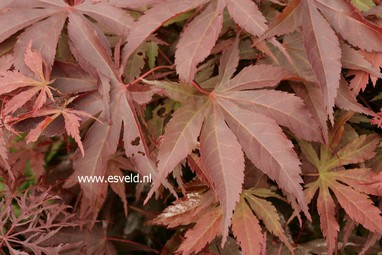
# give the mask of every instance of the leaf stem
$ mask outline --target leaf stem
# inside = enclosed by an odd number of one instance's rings
[[[153,72],[160,69],[174,69],[175,67],[175,65],[170,65],[172,66],[158,66],[154,68],[151,69],[139,77],[137,78],[133,81],[129,83],[124,85],[124,88],[126,88],[140,81],[147,76]]]
[[[191,84],[192,86],[196,88],[199,92],[205,95],[210,95],[210,93],[202,89],[200,85],[196,82],[193,80]]]

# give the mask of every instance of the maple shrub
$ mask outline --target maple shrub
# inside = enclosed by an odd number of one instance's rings
[[[382,89],[382,1],[377,0],[0,0],[0,247],[2,255],[108,254],[376,254],[381,251],[382,223]],[[125,183],[126,177],[134,174],[152,177],[152,183]],[[81,181],[80,177],[104,178]]]

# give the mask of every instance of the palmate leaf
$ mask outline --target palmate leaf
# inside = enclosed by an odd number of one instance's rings
[[[365,168],[356,168],[345,170],[343,166],[351,164],[358,164],[370,159],[375,155],[375,151],[378,141],[374,135],[363,135],[339,148],[336,146],[341,146],[339,142],[343,134],[343,125],[349,117],[343,115],[330,132],[331,141],[328,148],[326,145],[321,145],[320,154],[317,154],[312,145],[305,142],[300,143],[302,151],[305,157],[316,169],[318,178],[314,181],[306,184],[305,197],[309,203],[316,192],[320,192],[317,199],[317,207],[320,218],[320,226],[326,240],[328,253],[332,255],[335,251],[339,228],[335,213],[336,204],[334,201],[334,196],[350,218],[372,232],[382,234],[382,220],[381,211],[375,207],[367,194],[380,195],[380,190],[376,187],[369,184],[377,178],[377,174],[369,169]],[[338,150],[333,156],[331,152],[331,149]]]
[[[284,92],[260,89],[266,87],[274,87],[281,80],[292,76],[289,72],[279,67],[267,65],[255,65],[244,69],[231,79],[223,78],[224,84],[218,83],[213,91],[203,94],[185,84],[180,83],[157,81],[144,81],[164,89],[164,93],[184,104],[169,122],[158,153],[159,178],[154,181],[149,196],[159,187],[158,182],[162,181],[192,150],[202,124],[200,139],[200,151],[202,162],[217,194],[223,210],[222,226],[224,243],[234,208],[238,200],[244,178],[243,150],[248,158],[259,168],[271,178],[277,182],[281,188],[290,194],[291,200],[297,200],[304,213],[309,217],[308,211],[300,184],[302,180],[300,176],[300,163],[291,143],[286,137],[277,123],[284,125],[294,132],[296,136],[315,141],[322,141],[322,136],[319,125],[314,124],[307,128],[305,123],[315,123],[302,101],[293,95]],[[231,55],[239,52],[235,50],[228,50],[221,59],[233,58]],[[228,73],[232,73],[232,66],[223,64],[229,69]],[[238,47],[236,42],[233,47]]]

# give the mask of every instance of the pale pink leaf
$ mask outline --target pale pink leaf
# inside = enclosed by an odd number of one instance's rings
[[[32,86],[37,82],[33,79],[25,76],[22,74],[16,71],[7,71],[5,72],[0,72],[0,95],[8,93],[17,89],[25,87]]]
[[[303,1],[303,10],[306,15],[303,15],[302,28],[302,32],[304,44],[309,61],[318,80],[322,91],[323,92],[325,105],[330,119],[333,123],[333,109],[339,83],[341,68],[340,57],[341,59],[341,52],[337,36],[325,19],[324,19],[316,8],[315,2],[312,0]]]
[[[257,6],[253,1],[249,0],[233,0],[228,2],[227,8],[230,15],[237,24],[248,32],[256,36],[260,36],[267,29],[266,20],[263,15],[259,10]]]
[[[382,75],[379,69],[380,68],[375,67],[359,52],[361,51],[357,51],[350,46],[346,44],[342,43],[341,46],[341,52],[342,50],[341,58],[342,66],[343,68],[352,69],[363,71],[371,74],[377,77],[382,78]]]
[[[205,10],[192,21],[190,23],[180,37],[175,55],[175,62],[180,79],[187,82],[191,82],[194,78],[196,71],[197,71],[196,66],[206,58],[210,53],[218,37],[222,27],[223,17],[222,13],[219,12],[215,4],[211,3]]]
[[[358,103],[354,95],[350,89],[346,80],[342,77],[341,76],[340,85],[337,97],[335,101],[335,104],[339,107],[343,109],[352,111],[368,115],[373,115],[374,113],[373,111],[365,107]]]
[[[279,91],[271,90],[254,90],[252,91],[223,92],[224,97],[234,100],[240,106],[248,110],[263,114],[275,120],[280,125],[287,127],[299,138],[311,141],[323,141],[321,130],[317,121],[312,118],[310,113],[301,99],[291,94]]]
[[[158,175],[159,179],[155,180],[152,189],[156,190],[159,186],[160,182],[185,158],[190,154],[195,147],[198,139],[204,118],[205,106],[199,106],[187,105],[177,110],[172,118],[166,127],[166,130],[159,148],[159,150],[157,158],[159,162],[158,165]]]
[[[382,52],[382,47],[381,41],[382,39],[382,28],[366,20],[358,10],[349,2],[345,0],[334,1],[330,0],[317,0],[317,6],[324,15],[326,19],[341,36],[350,43],[355,46],[368,51],[375,51]]]
[[[10,69],[14,62],[14,58],[13,55],[9,54],[7,54],[0,57],[0,73],[8,70],[9,69]]]
[[[218,100],[224,111],[224,115],[229,126],[236,136],[240,143],[247,157],[251,160],[253,164],[278,183],[279,187],[290,193],[296,198],[305,214],[309,217],[309,213],[300,183],[304,182],[300,175],[301,172],[299,159],[293,149],[293,145],[282,132],[281,128],[277,125],[275,121],[261,114],[240,108],[227,100]]]
[[[29,46],[28,45],[32,37],[31,48],[35,51],[39,53],[49,69],[45,71],[50,73],[53,63],[55,59],[57,43],[66,19],[66,15],[62,13],[58,13],[53,16],[39,22],[28,28],[19,36],[14,49],[15,63],[15,67],[23,73],[31,77],[33,74],[27,66],[24,61],[24,55]]]
[[[92,3],[92,0],[87,0],[82,3],[75,6],[76,9],[89,16],[93,18],[102,25],[117,35],[124,37],[128,34],[133,25],[134,20],[125,10],[115,7],[106,2],[101,2],[103,1]]]
[[[239,201],[241,191],[244,178],[244,156],[236,137],[228,127],[225,122],[219,110],[217,105],[214,105],[209,113],[209,117],[205,121],[201,134],[200,141],[200,148],[202,161],[212,180],[223,211],[222,232],[223,237],[222,244],[225,244],[228,234],[228,229],[231,224],[231,217],[237,201]]]
[[[55,9],[33,8],[14,8],[5,13],[0,15],[0,23],[5,25],[1,26],[0,31],[0,42],[2,42],[10,36],[20,30],[30,25],[59,11],[59,10]]]
[[[83,68],[90,73],[94,73],[94,70],[105,75],[105,76],[113,81],[117,81],[116,76],[117,71],[115,66],[111,58],[110,49],[105,48],[97,32],[88,22],[82,15],[75,12],[70,12],[69,17],[68,32],[72,46],[75,50],[74,54],[77,59]]]
[[[228,83],[224,84],[217,89],[220,90],[240,90],[255,89],[269,87],[275,87],[281,80],[290,78],[294,76],[294,75],[282,67],[278,66],[266,65],[252,65],[244,68],[241,72],[231,79]]]
[[[229,81],[236,70],[237,67],[239,63],[239,52],[240,54],[239,47],[239,37],[237,36],[234,42],[231,47],[230,47],[225,51],[223,53],[220,60],[219,71],[219,76],[221,76],[221,80],[219,84],[215,87],[217,88],[221,84],[223,84]]]
[[[292,0],[283,10],[283,11],[276,16],[271,22],[267,30],[261,37],[258,41],[268,38],[285,34],[291,33],[298,29],[301,25],[302,21],[301,4],[301,0]]]
[[[156,31],[160,26],[173,17],[181,13],[183,13],[193,9],[207,2],[207,0],[184,0],[180,1],[176,0],[167,0],[157,5],[145,12],[145,14],[136,22],[127,39],[128,43],[126,45],[123,50],[122,63],[123,63],[122,68],[126,64],[128,57],[148,38],[150,34]]]

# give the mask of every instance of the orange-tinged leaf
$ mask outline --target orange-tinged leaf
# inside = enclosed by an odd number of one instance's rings
[[[343,207],[350,218],[361,224],[370,231],[382,234],[382,219],[381,212],[378,208],[374,206],[372,201],[367,195],[360,193],[356,191],[350,187],[337,183],[331,182],[330,188],[334,193],[342,207]]]
[[[197,253],[204,248],[205,245],[213,240],[217,236],[221,233],[222,212],[220,207],[215,207],[201,217],[193,228],[187,231],[185,235],[186,239],[182,243],[178,249],[176,254],[181,254],[188,255],[193,253]]]
[[[224,244],[228,235],[228,229],[231,224],[231,217],[237,201],[239,200],[243,182],[244,180],[244,156],[240,145],[235,136],[226,124],[219,110],[217,105],[213,105],[203,126],[200,139],[200,149],[201,155],[204,165],[210,176],[213,183],[223,211],[222,229],[223,237],[222,244]]]
[[[281,225],[279,216],[276,209],[272,203],[262,198],[259,198],[253,195],[246,194],[245,196],[248,202],[252,209],[256,213],[257,218],[261,220],[269,231],[275,235],[287,246],[289,250],[293,251],[294,249],[290,243]]]
[[[317,207],[318,213],[320,217],[320,226],[323,234],[326,239],[327,249],[329,254],[333,254],[335,250],[338,236],[339,229],[339,225],[335,217],[335,205],[333,200],[330,194],[327,186],[322,183],[325,181],[317,182],[321,184],[317,201]]]
[[[335,33],[325,19],[324,19],[316,8],[316,3],[312,0],[303,1],[303,10],[306,15],[303,15],[302,26],[302,33],[305,47],[309,61],[318,80],[324,96],[324,100],[329,118],[333,123],[333,109],[339,83],[341,69],[341,65],[340,61],[341,57],[341,48],[340,50],[338,39]]]
[[[223,17],[222,13],[218,9],[216,5],[212,2],[205,10],[192,21],[190,23],[182,34],[177,45],[177,50],[175,54],[175,62],[180,79],[187,82],[191,82],[194,78],[196,71],[196,65],[205,59],[210,53],[218,37],[222,27]]]
[[[372,184],[378,183],[378,174],[370,169],[366,168],[352,168],[354,169],[336,171],[329,174],[335,178],[335,179],[340,181],[357,190],[362,192],[366,194],[370,194],[378,196],[382,196],[382,189],[377,186]]]
[[[261,250],[262,238],[262,233],[260,225],[258,220],[250,208],[247,204],[243,196],[241,196],[240,200],[236,207],[232,220],[232,231],[240,245],[244,255],[251,255],[260,254]]]

